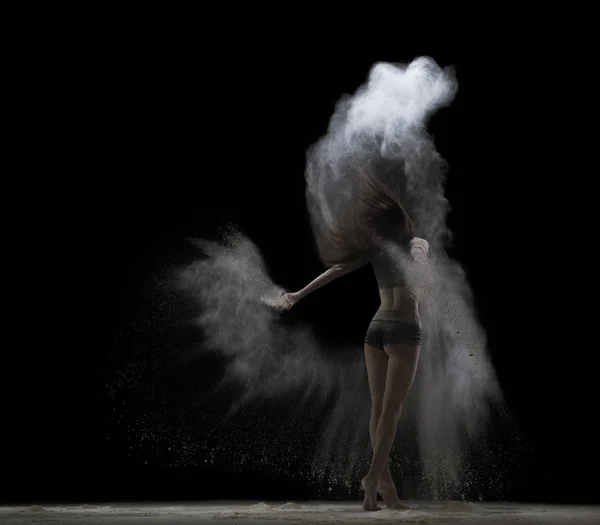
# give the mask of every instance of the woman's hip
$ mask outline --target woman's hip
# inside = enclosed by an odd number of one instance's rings
[[[422,336],[421,326],[419,319],[411,319],[407,320],[376,317],[372,321],[369,326],[365,338],[365,342],[370,345],[382,349],[387,345],[404,344],[420,345]]]

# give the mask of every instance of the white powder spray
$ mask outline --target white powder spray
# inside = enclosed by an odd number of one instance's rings
[[[442,69],[431,59],[419,58],[408,65],[376,64],[367,82],[353,97],[344,97],[337,106],[326,135],[307,154],[307,204],[315,233],[330,220],[342,221],[351,210],[355,185],[345,176],[347,163],[357,159],[381,167],[381,183],[402,186],[408,213],[414,221],[417,235],[427,239],[432,247],[426,284],[423,275],[410,274],[414,285],[425,286],[422,310],[424,337],[417,379],[408,401],[393,454],[392,469],[414,477],[411,495],[428,498],[459,497],[482,481],[487,443],[485,432],[489,408],[494,400],[501,404],[499,388],[486,351],[485,334],[477,320],[471,292],[462,267],[445,254],[444,242],[451,237],[445,222],[448,206],[443,190],[445,166],[425,128],[427,116],[452,101],[458,86],[451,69]],[[366,470],[370,456],[368,432],[369,398],[361,347],[347,351],[343,360],[332,357],[331,346],[318,340],[310,327],[281,323],[280,314],[260,301],[261,297],[282,292],[268,276],[258,247],[233,229],[222,236],[222,242],[197,241],[204,257],[176,273],[178,288],[195,298],[200,311],[196,319],[205,336],[204,351],[224,354],[228,362],[221,386],[234,384],[241,389],[230,416],[270,399],[295,397],[296,415],[282,422],[266,443],[252,444],[263,451],[261,461],[274,465],[273,457],[291,443],[290,436],[302,426],[303,407],[310,405],[310,414],[326,414],[326,425],[319,430],[315,457],[302,473],[307,477],[354,487]],[[406,257],[398,247],[388,246],[396,254],[399,265],[406,266]]]

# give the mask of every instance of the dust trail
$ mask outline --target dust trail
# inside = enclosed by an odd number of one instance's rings
[[[462,267],[445,254],[445,244],[451,237],[445,222],[449,204],[444,196],[445,165],[425,127],[429,115],[452,101],[458,87],[452,69],[441,69],[432,59],[420,57],[408,65],[378,64],[373,67],[367,83],[352,96],[343,97],[338,104],[326,134],[307,154],[306,181],[307,204],[316,238],[331,220],[341,223],[352,215],[352,202],[359,189],[348,168],[356,159],[372,167],[382,183],[404,194],[407,211],[415,223],[417,235],[429,240],[432,255],[427,273],[414,271],[400,247],[389,245],[413,286],[422,288],[424,340],[416,383],[408,401],[392,463],[404,474],[413,497],[446,498],[472,493],[464,486],[482,484],[481,474],[486,455],[485,427],[491,403],[502,399],[486,350],[485,334],[477,320],[472,295]],[[223,382],[242,386],[242,394],[233,408],[252,406],[256,401],[294,394],[299,397],[298,419],[281,431],[289,434],[298,428],[301,404],[310,402],[313,411],[324,410],[328,415],[309,474],[351,486],[363,475],[370,455],[368,433],[369,397],[361,348],[347,353],[343,362],[331,357],[331,348],[320,342],[308,326],[285,324],[280,314],[260,301],[261,297],[278,295],[282,290],[269,278],[258,248],[248,239],[231,229],[219,243],[202,240],[196,241],[204,257],[177,273],[178,288],[197,300],[199,311],[196,321],[206,337],[206,348],[229,358]],[[413,460],[417,449],[419,459],[417,467]]]
[[[225,380],[237,380],[245,382],[245,402],[260,396],[277,396],[293,390],[301,391],[307,397],[315,394],[326,399],[336,385],[336,369],[318,351],[317,341],[307,327],[291,329],[280,324],[278,311],[262,303],[260,298],[270,295],[276,296],[283,291],[272,282],[266,272],[260,253],[253,241],[230,229],[221,244],[203,240],[194,241],[209,256],[183,269],[178,276],[178,283],[181,289],[193,294],[198,300],[201,312],[196,319],[197,325],[202,328],[206,339],[206,348],[220,352],[231,358]]]
[[[177,287],[197,300],[199,311],[195,321],[205,336],[204,348],[227,356],[228,362],[221,386],[231,384],[242,386],[242,391],[232,406],[233,418],[238,410],[245,409],[262,400],[293,394],[296,414],[300,415],[303,404],[310,403],[311,413],[328,412],[326,428],[321,430],[321,442],[317,456],[306,469],[305,476],[321,482],[327,478],[349,486],[356,481],[357,472],[365,465],[368,439],[367,417],[369,404],[367,383],[361,348],[344,352],[343,362],[332,350],[331,346],[319,341],[308,326],[281,323],[281,313],[261,301],[266,295],[278,296],[282,291],[268,276],[259,250],[251,240],[231,228],[224,232],[221,243],[199,239],[194,241],[204,254],[203,258],[177,272]],[[295,418],[286,429],[279,428],[283,442],[298,431],[303,422]]]

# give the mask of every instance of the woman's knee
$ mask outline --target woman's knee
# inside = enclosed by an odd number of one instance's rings
[[[373,419],[378,420],[380,419],[383,409],[383,405],[380,403],[376,403],[378,404],[373,404],[372,403],[370,416],[373,421]]]
[[[404,403],[400,403],[400,405],[396,405],[388,404],[382,408],[382,410],[380,414],[380,418],[393,424],[397,424],[402,414]]]

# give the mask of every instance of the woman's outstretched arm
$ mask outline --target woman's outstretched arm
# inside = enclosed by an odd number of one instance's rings
[[[328,269],[300,290],[296,292],[284,294],[278,302],[280,307],[284,309],[289,309],[302,298],[338,278],[354,271],[368,263],[366,258],[351,262],[337,264]]]

